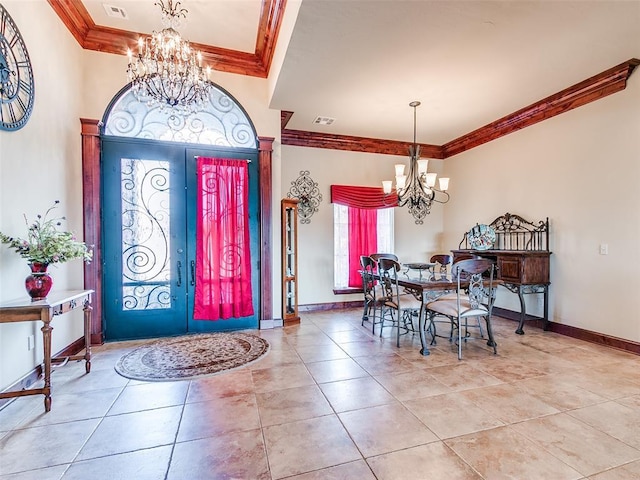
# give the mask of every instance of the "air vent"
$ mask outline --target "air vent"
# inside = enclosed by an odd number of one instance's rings
[[[335,120],[335,118],[317,116],[313,122],[314,124],[327,125],[331,125]]]
[[[106,4],[103,4],[103,8],[105,9],[106,14],[110,17],[128,20],[129,18],[127,13],[124,8]]]

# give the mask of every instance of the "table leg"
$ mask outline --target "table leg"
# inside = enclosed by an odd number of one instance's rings
[[[51,339],[51,331],[54,329],[50,326],[51,318],[47,317],[46,319],[43,319],[44,324],[41,329],[43,336],[44,367],[44,384],[43,393],[45,396],[44,400],[45,412],[49,412],[51,409]]]
[[[526,308],[523,291],[523,286],[519,284],[518,289],[518,293],[520,304],[521,310],[520,317],[520,321],[518,327],[515,332],[515,333],[520,335],[524,335],[523,327],[526,314]]]
[[[424,306],[424,296],[423,301],[420,309],[419,326],[419,331],[421,343],[421,347],[420,353],[424,356],[431,355],[427,345],[426,336],[426,323],[427,325],[426,318],[427,314],[426,309]]]
[[[91,367],[91,334],[90,336],[91,322],[92,308],[90,304],[90,298],[85,301],[83,310],[84,312],[84,323],[85,357],[85,367],[86,373],[90,373]]]

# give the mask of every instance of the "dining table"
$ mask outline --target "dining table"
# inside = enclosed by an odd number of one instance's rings
[[[445,294],[456,291],[458,287],[458,280],[449,273],[434,272],[432,269],[426,270],[409,268],[398,273],[398,285],[403,288],[405,292],[413,294],[417,299],[421,300],[421,306],[419,314],[419,332],[421,344],[420,353],[425,356],[431,355],[430,354],[426,337],[427,323],[427,319],[426,304]],[[469,282],[461,279],[461,288],[467,287]]]
[[[428,344],[426,337],[427,323],[427,319],[426,304],[445,294],[457,291],[458,285],[458,281],[456,277],[452,276],[450,272],[445,272],[436,271],[432,268],[407,268],[403,263],[403,268],[398,273],[398,285],[403,288],[405,293],[412,293],[417,299],[421,300],[421,306],[419,314],[419,332],[421,343],[420,353],[424,356],[430,355]],[[469,280],[462,278],[459,285],[463,289],[469,287]],[[495,289],[502,282],[494,278],[492,286]],[[373,277],[380,281],[378,274],[374,273]]]

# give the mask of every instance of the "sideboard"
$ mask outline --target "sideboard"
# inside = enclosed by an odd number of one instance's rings
[[[497,278],[502,281],[502,285],[510,291],[518,295],[520,303],[520,321],[515,333],[524,334],[523,326],[526,316],[525,294],[543,294],[543,316],[545,323],[545,329],[549,321],[548,316],[550,272],[549,229],[549,219],[536,223],[530,222],[517,215],[507,213],[493,220],[489,226],[495,231],[496,239],[491,249],[482,250],[470,248],[467,231],[460,243],[459,248],[452,251],[454,257],[453,261],[471,256],[476,256],[491,259],[496,263]]]

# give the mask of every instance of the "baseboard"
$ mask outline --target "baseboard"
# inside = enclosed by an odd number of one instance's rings
[[[493,307],[492,314],[510,320],[518,322],[520,321],[520,312],[518,312],[498,307]],[[525,318],[525,327],[530,326],[541,329],[545,329],[544,328],[546,322],[543,318],[530,315],[526,313]]]
[[[42,377],[43,373],[42,365],[38,365],[24,376],[1,391],[2,393],[27,389]],[[76,340],[59,352],[53,355],[51,358],[76,355],[84,349],[84,336]],[[0,399],[0,410],[4,408],[8,403],[20,397],[10,398]]]
[[[635,354],[640,356],[640,343],[576,327],[550,321],[547,325],[547,331],[553,332],[592,343],[609,347]],[[497,307],[493,307],[493,314],[502,318],[519,322],[521,313]],[[525,321],[524,328],[531,327],[543,329],[546,323],[543,318],[525,315]]]
[[[363,302],[362,300],[356,301],[334,302],[330,303],[314,304],[300,305],[298,309],[300,313],[301,312],[322,311],[327,310],[340,309],[359,308],[363,308]]]

